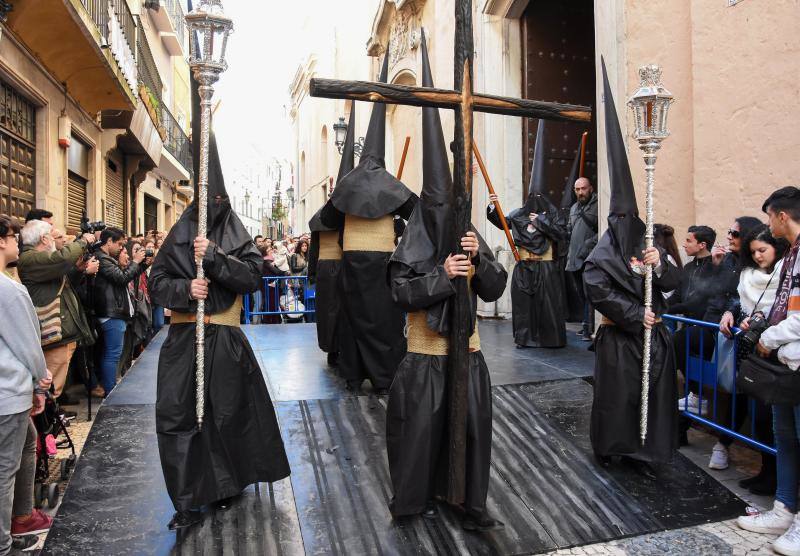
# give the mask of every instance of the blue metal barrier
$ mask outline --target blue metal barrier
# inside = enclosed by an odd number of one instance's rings
[[[315,315],[315,289],[309,285],[307,276],[264,276],[262,280],[262,288],[264,308],[252,307],[253,296],[246,294],[243,299],[245,324],[250,324],[253,316],[280,315],[283,320],[294,318],[300,319],[307,315]]]
[[[714,351],[711,361],[703,357],[706,338],[704,334],[700,333],[697,354],[692,353],[692,329],[709,329],[715,336],[719,331],[719,324],[671,315],[663,315],[663,319],[672,332],[675,332],[679,324],[687,330],[686,337],[683,369],[685,374],[684,401],[688,398],[690,381],[698,383],[698,407],[696,412],[689,410],[687,401],[684,403],[681,413],[691,420],[702,424],[718,432],[724,433],[750,446],[767,453],[776,454],[776,449],[757,440],[755,432],[755,417],[756,409],[754,400],[749,400],[750,416],[750,437],[717,422],[718,391],[720,387],[718,383],[719,366],[721,353],[719,342],[714,341]],[[733,351],[733,382],[729,393],[731,397],[731,409],[730,422],[733,427],[736,423],[736,414],[737,398],[735,377],[738,372],[738,362],[735,357],[738,341],[735,334],[740,330],[733,327],[734,336]],[[702,416],[704,393],[705,387],[713,387],[713,412],[710,419]]]

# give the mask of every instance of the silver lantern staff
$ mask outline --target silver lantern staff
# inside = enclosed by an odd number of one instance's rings
[[[208,178],[211,102],[214,93],[213,86],[218,80],[221,73],[227,69],[225,54],[228,37],[233,28],[232,20],[224,15],[221,0],[200,0],[198,7],[185,16],[190,38],[190,53],[189,64],[199,85],[198,90],[201,103],[201,130],[199,138],[192,138],[200,141],[200,152],[199,175],[195,177],[198,183],[198,196],[196,203],[198,210],[198,237],[205,237],[207,233]],[[204,374],[205,305],[204,300],[198,300],[196,319],[196,416],[198,428],[202,428],[204,413]],[[197,260],[197,279],[204,279],[202,260]]]
[[[644,158],[646,175],[646,247],[651,248],[654,243],[654,214],[653,201],[656,154],[663,140],[668,137],[667,123],[668,111],[674,97],[661,85],[661,68],[656,65],[649,65],[639,68],[640,86],[627,103],[633,111],[635,128],[634,137],[638,142]],[[645,329],[644,334],[640,416],[640,441],[643,446],[647,438],[651,348],[652,330]],[[645,310],[651,310],[653,293],[652,289],[653,269],[652,265],[646,265],[644,298]]]

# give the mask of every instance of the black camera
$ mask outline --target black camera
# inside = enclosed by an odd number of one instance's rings
[[[88,233],[92,234],[99,231],[103,231],[107,226],[104,221],[90,222],[84,210],[81,220],[81,226],[80,224],[81,233]]]
[[[146,249],[145,251],[145,255],[147,258],[151,258],[155,256],[155,251],[152,249]]]
[[[748,330],[741,330],[736,335],[738,342],[737,352],[739,359],[745,359],[754,352],[762,334],[769,326],[766,318],[762,312],[756,312],[750,317]]]

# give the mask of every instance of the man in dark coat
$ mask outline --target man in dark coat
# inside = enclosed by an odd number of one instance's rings
[[[596,337],[595,380],[590,435],[594,452],[605,465],[611,456],[621,456],[639,471],[650,477],[654,476],[648,462],[668,462],[677,446],[677,390],[674,354],[670,334],[659,318],[667,310],[662,292],[676,289],[680,272],[656,248],[643,251],[646,226],[639,217],[631,173],[613,99],[603,63],[605,97],[606,139],[611,188],[608,228],[587,260],[584,272],[584,282],[587,298],[604,317]],[[648,424],[646,444],[640,447],[639,423],[643,350],[643,332],[645,328],[652,328]],[[653,279],[653,310],[649,311],[644,308],[644,264],[655,264]]]
[[[169,525],[170,529],[185,528],[201,520],[200,507],[214,502],[223,508],[248,485],[259,482],[273,482],[287,477],[290,471],[272,403],[257,360],[239,323],[242,296],[257,290],[261,281],[262,257],[238,217],[232,210],[225,186],[215,140],[212,133],[210,144],[208,182],[208,237],[198,237],[197,192],[195,199],[172,228],[157,256],[151,270],[149,285],[153,302],[172,310],[169,333],[161,349],[158,366],[156,414],[156,428],[162,468],[169,495],[177,511]],[[196,423],[195,339],[197,299],[205,299],[205,413],[202,429]],[[200,137],[199,100],[196,83],[193,78],[193,137]],[[196,259],[202,259],[207,280],[196,279]],[[194,142],[194,176],[199,176],[199,141]]]
[[[455,292],[452,280],[459,276],[468,277],[471,296],[472,324],[470,343],[467,422],[465,519],[463,525],[468,530],[487,530],[503,525],[486,514],[492,428],[491,387],[489,373],[481,351],[476,318],[477,296],[488,302],[498,299],[505,289],[507,273],[494,259],[490,249],[474,231],[461,239],[461,246],[468,255],[448,253],[453,226],[451,204],[453,186],[438,111],[434,108],[423,108],[423,181],[421,198],[409,221],[402,240],[390,261],[389,273],[394,300],[408,313],[408,352],[399,367],[390,391],[387,409],[387,449],[394,496],[389,508],[395,517],[419,514],[435,518],[434,496],[446,496],[448,463],[445,447],[448,428],[447,373],[449,320]],[[424,35],[422,41],[423,71],[422,86],[433,87]]]
[[[367,377],[377,393],[387,393],[398,365],[405,352],[406,344],[403,333],[404,321],[403,311],[393,303],[388,282],[375,277],[385,276],[386,266],[395,246],[396,233],[394,216],[398,215],[404,219],[409,217],[417,200],[417,196],[385,170],[385,125],[386,105],[377,102],[373,107],[364,146],[358,166],[339,182],[321,214],[321,223],[329,228],[342,229],[342,258],[340,274],[341,318],[339,324],[340,355],[339,360],[339,374],[346,380],[349,389],[356,390]],[[386,82],[388,74],[388,60],[386,55],[379,80]]]
[[[315,285],[315,310],[318,344],[321,350],[327,353],[328,364],[334,366],[338,363],[339,343],[337,327],[341,316],[341,300],[338,289],[339,285],[342,253],[339,230],[325,226],[322,222],[323,207],[309,220],[309,228],[311,232],[311,243],[309,255],[308,272],[309,281]],[[348,129],[337,179],[337,185],[354,167],[355,103],[352,104]]]
[[[564,280],[558,263],[559,243],[567,240],[567,232],[558,210],[546,195],[545,168],[544,120],[540,120],[538,130],[528,198],[524,206],[513,211],[506,217],[521,258],[514,268],[511,285],[512,312],[514,339],[518,347],[563,347],[566,343]],[[487,208],[487,219],[502,230],[500,218],[492,202]]]

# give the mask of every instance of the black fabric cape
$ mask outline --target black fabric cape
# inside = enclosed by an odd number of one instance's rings
[[[607,230],[587,262],[584,271],[585,293],[595,309],[616,324],[600,326],[595,343],[594,399],[591,418],[590,434],[594,452],[601,456],[624,455],[651,462],[668,462],[677,446],[678,413],[676,408],[677,390],[675,362],[671,336],[663,324],[657,324],[652,332],[648,425],[646,445],[641,448],[639,440],[639,417],[643,339],[644,295],[644,279],[630,270],[630,265],[622,261],[611,230]],[[679,271],[662,256],[662,273],[659,278],[654,272],[653,311],[659,316],[667,311],[662,292],[673,290],[679,283]]]
[[[446,498],[448,481],[447,440],[448,423],[447,382],[447,356],[434,356],[408,352],[403,359],[391,387],[387,409],[387,451],[394,498],[390,506],[393,515],[400,516],[422,513],[427,501],[438,495]],[[482,352],[470,352],[469,359],[466,464],[466,488],[465,509],[480,513],[485,509],[489,480],[492,428],[492,409],[490,376]],[[393,261],[389,267],[393,299],[406,311],[416,311],[439,307],[454,297],[455,289],[441,264],[422,274],[400,261]],[[505,289],[507,274],[501,265],[495,261],[490,250],[479,236],[481,247],[475,273],[470,282],[473,324],[476,318],[477,296],[488,302],[497,300]]]
[[[563,224],[553,211],[541,213],[536,220],[534,232],[529,232],[525,228],[525,236],[518,235],[517,229],[526,221],[525,227],[530,224],[526,206],[509,213],[509,219],[520,223],[512,227],[512,234],[516,243],[532,251],[529,246],[535,246],[537,254],[544,254],[552,244],[554,261],[518,261],[514,268],[511,285],[512,317],[515,343],[520,346],[558,348],[566,345],[566,330],[565,321],[566,315],[563,271],[556,256],[557,244],[566,240],[566,230]],[[487,207],[487,219],[499,229],[503,229],[499,217],[492,204]]]

